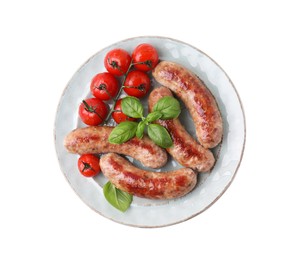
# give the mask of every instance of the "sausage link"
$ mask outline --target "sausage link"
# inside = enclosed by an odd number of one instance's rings
[[[196,134],[199,142],[206,148],[212,148],[216,146],[221,142],[223,131],[222,118],[216,102],[212,94],[203,82],[193,73],[179,64],[167,61],[161,61],[155,68],[152,73],[155,79],[162,85],[172,90],[184,103],[188,109],[193,120],[196,130]]]
[[[114,127],[106,126],[99,126],[91,127],[79,128],[72,131],[65,137],[64,144],[67,150],[72,153],[84,154],[91,153],[96,154],[101,153],[114,152],[130,156],[141,162],[145,166],[153,168],[159,168],[165,165],[167,161],[167,155],[166,151],[155,144],[146,135],[141,139],[135,137],[126,142],[122,144],[111,144],[108,140],[110,134]]]
[[[188,167],[199,172],[206,172],[210,170],[213,166],[215,162],[214,156],[211,151],[205,148],[198,143],[189,134],[182,125],[178,119],[173,119],[171,120],[158,120],[155,122],[166,128],[170,134],[172,138],[173,142],[173,146],[166,149],[171,156],[179,163],[185,167]],[[172,92],[168,88],[162,87],[158,87],[151,92],[149,96],[149,110],[152,111],[152,109],[158,100],[166,96],[172,96]]]
[[[153,172],[140,169],[131,164],[131,163],[122,157],[114,153],[108,153],[100,158],[100,166],[103,173],[117,188],[134,195],[140,197],[152,199],[171,199],[183,196],[190,192],[195,187],[197,180],[197,174],[192,170],[188,168],[182,168],[174,171],[166,172]]]

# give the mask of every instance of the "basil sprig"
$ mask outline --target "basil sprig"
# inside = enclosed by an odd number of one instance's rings
[[[149,125],[148,126],[148,136],[159,146],[165,148],[171,147],[173,144],[172,140],[167,130],[163,126],[156,124],[151,124]]]
[[[159,100],[155,105],[153,108],[152,112],[160,112],[162,115],[161,119],[170,119],[177,118],[179,115],[181,111],[180,105],[178,101],[178,100],[173,97],[169,96],[167,96],[160,99]]]
[[[136,137],[141,138],[143,137],[145,126],[146,128],[146,122],[145,120],[140,122],[139,121],[136,131]]]
[[[136,118],[140,118],[141,120],[139,123],[127,121],[121,123],[114,128],[111,133],[109,137],[109,142],[115,144],[120,144],[125,142],[129,140],[135,136],[142,139],[146,125],[148,127],[147,132],[149,137],[159,146],[163,148],[167,148],[173,145],[171,137],[167,130],[163,126],[151,123],[161,118],[162,120],[177,118],[181,111],[179,101],[172,97],[164,97],[159,100],[155,105],[150,113],[145,117],[143,115],[143,107],[141,103],[138,98],[128,96],[122,99],[122,112],[130,117]]]
[[[138,125],[138,123],[130,121],[126,121],[122,122],[117,126],[113,129],[109,137],[109,142],[115,144],[120,144],[125,142],[129,140],[135,136]]]
[[[122,105],[122,109],[123,113],[130,117],[137,118],[142,118],[143,116],[143,110],[144,110],[142,105],[138,98],[134,97],[127,97],[125,98],[124,98],[121,105]]]
[[[103,187],[103,192],[106,199],[112,206],[123,212],[125,212],[129,207],[133,199],[133,195],[132,195],[117,188],[110,182],[108,181]]]
[[[146,120],[149,124],[150,123],[159,119],[163,117],[163,114],[162,113],[158,111],[154,111],[154,112],[148,114],[146,118]]]

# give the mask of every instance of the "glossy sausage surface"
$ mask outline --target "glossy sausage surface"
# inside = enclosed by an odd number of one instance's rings
[[[155,144],[152,140],[145,136],[141,139],[135,137],[126,142],[122,144],[111,144],[108,140],[110,134],[114,127],[106,126],[92,126],[90,127],[80,128],[76,129],[71,132],[65,137],[64,144],[67,150],[72,153],[83,154],[91,153],[94,154],[102,153],[113,152],[130,156],[139,161],[145,166],[153,168],[159,168],[165,165],[167,161],[167,155],[166,151]]]
[[[139,197],[154,199],[171,199],[183,196],[190,192],[195,187],[197,180],[197,174],[192,170],[188,168],[182,168],[174,171],[166,172],[155,172],[143,170],[136,167],[122,157],[114,153],[108,153],[100,158],[100,165],[102,173],[119,189]]]
[[[165,61],[161,61],[154,69],[152,73],[155,79],[162,85],[173,91],[184,103],[188,109],[194,122],[196,130],[196,134],[199,142],[206,148],[212,148],[218,145],[221,141],[223,133],[223,129],[222,118],[216,102],[213,96],[204,83],[193,73],[181,65],[173,62]]]
[[[170,134],[173,141],[173,146],[166,149],[171,156],[179,163],[185,167],[188,167],[199,172],[206,172],[210,170],[213,166],[215,162],[214,156],[210,150],[203,147],[192,137],[189,134],[182,125],[178,119],[173,119],[171,120],[157,120],[156,123],[160,124],[166,128]],[[162,87],[155,88],[150,94],[148,103],[149,105],[149,110],[152,111],[152,109],[158,100],[166,96],[172,96],[172,92],[168,88]]]

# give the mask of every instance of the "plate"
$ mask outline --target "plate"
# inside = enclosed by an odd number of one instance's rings
[[[226,190],[233,180],[241,161],[245,144],[245,119],[241,101],[233,84],[221,67],[205,53],[186,43],[173,39],[161,37],[136,37],[119,42],[105,48],[94,55],[86,62],[81,67],[73,76],[67,85],[60,99],[55,120],[54,134],[56,151],[61,169],[70,185],[83,201],[87,205],[101,215],[116,222],[127,225],[139,227],[161,227],[176,224],[189,219],[201,213],[212,205]],[[78,172],[77,165],[78,155],[68,153],[63,145],[64,137],[75,128],[84,126],[78,118],[78,107],[83,99],[90,96],[89,87],[92,77],[98,73],[106,70],[103,64],[104,57],[109,50],[116,48],[122,48],[131,53],[134,48],[141,43],[149,43],[157,48],[161,60],[175,61],[188,68],[202,79],[213,94],[217,102],[223,118],[224,132],[222,143],[213,151],[217,159],[215,166],[210,173],[200,173],[197,185],[192,192],[181,198],[173,200],[151,200],[134,197],[133,201],[129,209],[124,214],[111,206],[104,198],[102,186],[108,180],[101,174],[93,178],[85,178]],[[195,136],[193,123],[184,108],[180,118],[190,133]],[[181,167],[171,159],[162,170],[170,170]],[[136,165],[141,166],[138,162],[133,161]]]

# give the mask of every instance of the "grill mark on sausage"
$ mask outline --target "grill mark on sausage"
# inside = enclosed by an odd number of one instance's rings
[[[186,185],[187,181],[186,177],[181,175],[182,176],[177,176],[175,180],[177,186],[181,186],[181,187]]]
[[[141,139],[134,138],[128,141],[136,150],[136,147],[140,147],[146,150],[152,155],[156,154],[155,153],[155,150],[152,146],[148,144],[143,142],[142,139]]]
[[[96,141],[100,141],[101,137],[100,139],[100,136],[94,135],[87,135],[82,137],[78,137],[75,139],[75,143],[82,144],[82,143],[85,144]]]
[[[115,161],[111,156],[109,159],[109,164],[111,164],[114,170],[118,172],[119,172],[123,170],[123,166]]]
[[[158,120],[158,123],[166,128],[170,134],[173,140],[174,146],[177,146],[183,153],[183,157],[185,157],[187,159],[191,157],[196,157],[200,158],[202,154],[196,148],[196,147],[191,146],[185,142],[184,138],[182,135],[181,136],[177,130],[176,132],[176,126],[173,120]]]
[[[144,197],[156,197],[163,196],[165,191],[162,187],[166,187],[169,183],[169,179],[167,178],[148,178],[144,175],[141,177],[133,173],[129,172],[124,172],[125,178],[124,178],[120,180],[120,185],[124,185],[127,189],[133,193],[137,194],[137,196]]]

